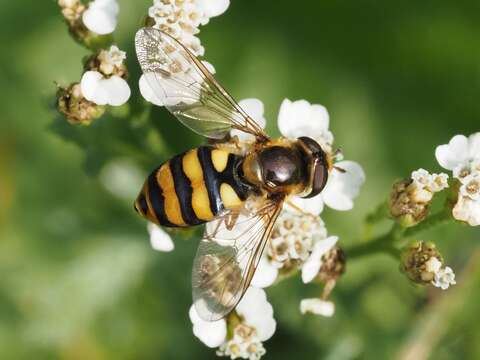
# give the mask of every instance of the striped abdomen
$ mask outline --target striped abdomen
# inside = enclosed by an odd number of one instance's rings
[[[203,146],[176,156],[163,164],[150,175],[144,185],[135,203],[136,210],[143,216],[153,222],[163,226],[178,227],[196,225],[212,220],[225,209],[230,209],[240,207],[248,196],[248,187],[241,182],[235,172],[241,157],[233,154],[226,149],[220,149],[207,146]]]

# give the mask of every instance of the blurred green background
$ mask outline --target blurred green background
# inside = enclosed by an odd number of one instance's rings
[[[145,223],[132,210],[133,193],[114,191],[124,177],[131,183],[141,182],[151,169],[174,154],[202,143],[202,139],[184,128],[159,107],[147,112],[136,86],[140,71],[133,52],[133,37],[152,1],[122,1],[115,41],[127,53],[133,93],[129,111],[118,110],[83,128],[69,125],[54,111],[55,82],[66,85],[81,78],[81,58],[89,53],[70,38],[54,1],[0,2],[0,37],[3,51],[0,60],[0,359],[213,359],[214,353],[193,336],[187,310],[190,305],[190,271],[198,235],[177,236],[174,253],[157,253],[150,248]],[[322,214],[330,233],[339,235],[343,246],[358,242],[363,217],[385,198],[393,181],[420,167],[439,172],[433,149],[458,133],[467,135],[480,130],[480,3],[476,1],[263,1],[234,1],[224,15],[214,19],[200,32],[207,59],[216,66],[218,79],[238,98],[257,97],[264,101],[270,132],[275,135],[277,111],[283,98],[302,99],[325,105],[330,111],[332,130],[347,159],[358,161],[366,171],[367,181],[353,211],[344,213],[327,210]],[[450,225],[423,234],[421,240],[434,240],[459,278],[459,284],[446,292],[412,286],[398,270],[398,263],[383,254],[352,261],[333,294],[337,309],[333,319],[300,315],[298,305],[301,298],[318,295],[318,289],[293,278],[267,290],[278,324],[276,335],[266,343],[267,359],[386,359],[480,359],[480,263],[478,229]]]

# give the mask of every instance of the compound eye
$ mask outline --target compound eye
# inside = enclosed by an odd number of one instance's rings
[[[298,140],[300,140],[309,150],[312,154],[316,154],[324,152],[323,151],[320,145],[314,140],[308,137],[299,137]]]
[[[313,172],[314,170],[312,185],[312,192],[303,198],[310,198],[315,196],[319,194],[325,187],[328,180],[328,167],[324,162],[317,160],[314,165]]]

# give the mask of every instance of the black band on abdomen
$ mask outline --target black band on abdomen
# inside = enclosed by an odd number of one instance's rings
[[[204,222],[197,217],[193,209],[192,204],[192,190],[191,182],[184,172],[182,162],[184,154],[176,156],[170,160],[170,169],[174,182],[175,191],[177,196],[179,200],[182,216],[185,222],[189,225],[196,225],[200,224]]]
[[[175,225],[170,222],[167,217],[165,211],[164,201],[164,197],[157,181],[156,176],[158,169],[157,169],[148,177],[148,196],[154,212],[161,226],[165,226],[174,227]]]
[[[207,146],[203,146],[198,148],[198,156],[203,172],[204,180],[208,194],[210,204],[210,208],[212,212],[215,216],[221,212],[224,208],[222,200],[220,195],[218,174],[215,169],[212,160],[211,156],[212,148]]]

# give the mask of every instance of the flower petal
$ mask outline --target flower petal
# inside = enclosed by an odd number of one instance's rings
[[[230,4],[230,0],[199,0],[199,4],[202,8],[204,12],[207,17],[213,17],[218,16],[225,12],[228,8]]]
[[[275,281],[278,275],[278,268],[271,264],[265,256],[263,256],[260,261],[251,282],[251,286],[261,288],[265,288],[271,286]]]
[[[317,196],[310,198],[303,198],[296,196],[295,196],[290,199],[291,204],[292,203],[298,207],[305,212],[313,215],[317,216],[322,212],[324,207],[324,203],[322,198],[321,196]]]
[[[316,242],[312,251],[309,257],[303,265],[301,270],[302,274],[302,280],[304,283],[308,283],[312,281],[317,275],[320,270],[322,263],[322,257],[329,251],[333,248],[338,240],[338,236],[331,236],[326,239]]]
[[[473,200],[467,197],[460,196],[456,204],[453,209],[452,213],[454,218],[467,223],[471,226],[476,226],[480,225],[480,200]]]
[[[215,74],[216,72],[216,70],[214,66],[209,62],[205,60],[200,61],[203,63],[203,64],[211,74]]]
[[[264,117],[264,105],[261,100],[254,98],[247,98],[239,101],[239,106],[253,119],[254,119],[261,128],[265,128],[266,124],[266,120]],[[235,129],[230,132],[232,136],[236,136],[242,141],[255,141],[255,136],[236,129]]]
[[[149,222],[147,226],[147,229],[150,236],[150,242],[153,249],[158,251],[167,252],[174,250],[174,244],[169,234],[166,232],[159,226],[153,223]]]
[[[155,76],[152,74],[142,74],[139,80],[139,88],[140,92],[144,99],[153,104],[159,106],[164,106],[164,102],[152,89],[147,80],[146,76]]]
[[[305,100],[291,101],[289,99],[285,99],[281,105],[278,117],[278,126],[281,133],[286,137],[293,138],[297,138],[301,136],[308,136],[314,139],[317,138],[323,138],[328,131],[329,121],[329,117],[328,112],[324,106],[320,105],[312,105]]]
[[[243,317],[246,324],[255,328],[260,341],[264,341],[270,338],[274,334],[276,327],[276,322],[273,317],[273,309],[271,305],[267,300],[265,291],[251,286],[246,292],[244,296],[236,308],[237,313]]]
[[[107,104],[114,106],[118,106],[122,105],[127,102],[131,94],[130,88],[127,82],[122,78],[116,75],[114,75],[107,79],[100,80],[99,84],[108,95]]]
[[[108,95],[105,90],[100,86],[100,82],[103,78],[102,74],[96,71],[87,71],[82,76],[80,84],[82,93],[84,97],[88,100],[93,102],[98,105],[106,105],[108,101]]]
[[[309,299],[305,299],[301,300],[300,306],[300,310],[302,314],[311,313],[318,315],[323,315],[321,316],[329,317],[333,316],[335,309],[334,303],[330,301],[326,301],[316,298],[311,298]]]
[[[83,74],[80,85],[83,96],[88,100],[93,102],[98,105],[107,105],[118,106],[124,104],[129,99],[131,92],[127,82],[120,77],[115,75],[107,79],[100,73],[96,71],[88,71]]]
[[[480,159],[480,132],[477,132],[477,133],[470,135],[468,140],[469,144],[469,156],[471,160],[475,161],[479,161]]]
[[[219,347],[226,339],[227,335],[227,330],[226,321],[223,319],[216,321],[210,322],[202,320],[196,311],[194,306],[192,305],[189,311],[189,316],[191,321],[193,325],[193,331],[194,335],[202,341],[206,345],[211,348]]]
[[[336,210],[345,211],[353,208],[353,199],[358,196],[361,187],[365,181],[365,174],[362,168],[358,163],[351,161],[342,161],[335,164],[338,167],[346,171],[345,172],[341,172],[334,168],[331,173],[326,186],[322,193],[322,197],[326,205]]]
[[[452,170],[458,166],[460,166],[465,163],[468,159],[469,155],[469,142],[467,138],[462,135],[457,135],[452,138],[448,144],[438,146],[435,151],[435,155],[438,162],[442,167],[448,170]]]
[[[119,10],[118,4],[116,0],[96,0],[91,2],[89,6],[85,11],[82,16],[82,20],[86,27],[91,31],[98,34],[103,35],[111,33],[115,30],[117,23],[117,17]]]

